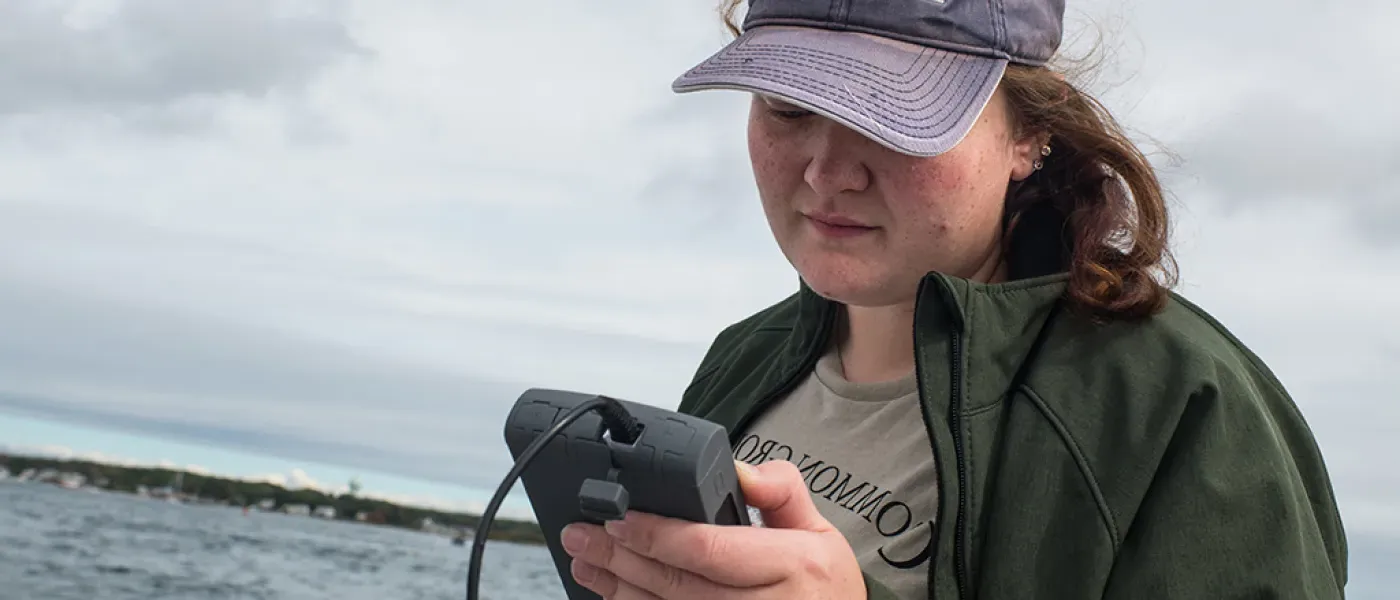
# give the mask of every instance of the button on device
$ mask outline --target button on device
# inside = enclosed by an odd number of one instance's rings
[[[659,435],[651,441],[662,451],[660,468],[674,473],[684,473],[688,471],[689,462],[685,459],[689,454],[688,449],[696,433],[693,427],[679,420],[672,418],[667,418],[664,425],[659,428]]]
[[[679,420],[668,418],[659,438],[654,443],[669,450],[682,450],[688,447],[695,434],[694,428]]]
[[[530,432],[538,436],[554,425],[560,413],[560,408],[545,402],[533,402],[521,407],[517,422],[529,428]]]

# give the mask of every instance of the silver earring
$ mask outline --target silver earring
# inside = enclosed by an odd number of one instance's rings
[[[1047,145],[1041,147],[1040,153],[1042,157],[1048,157],[1051,153],[1051,148]],[[1044,161],[1041,159],[1036,159],[1033,164],[1033,168],[1038,171],[1042,169],[1044,165]]]

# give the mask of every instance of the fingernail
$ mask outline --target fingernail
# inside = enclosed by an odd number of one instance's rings
[[[588,540],[586,534],[574,526],[570,525],[565,527],[562,533],[562,543],[567,552],[573,555],[581,554],[586,548]]]
[[[757,470],[751,465],[742,461],[735,461],[736,470],[743,476],[753,476],[757,474]]]
[[[587,585],[593,582],[597,577],[597,569],[587,564],[580,561],[572,561],[571,570],[574,579],[580,584]]]
[[[604,527],[608,534],[615,538],[621,539],[625,538],[627,527],[624,520],[610,520],[605,522]]]

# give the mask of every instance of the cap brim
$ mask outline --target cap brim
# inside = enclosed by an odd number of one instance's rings
[[[842,123],[896,151],[917,156],[934,156],[950,150],[967,135],[987,104],[1008,65],[1005,59],[963,54],[855,32],[784,26],[755,27],[674,81],[672,90],[681,93],[710,89],[732,89],[772,95]]]

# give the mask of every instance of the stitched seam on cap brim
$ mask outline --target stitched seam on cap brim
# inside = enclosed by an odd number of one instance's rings
[[[952,61],[970,61],[955,52],[923,50],[923,55],[914,57],[911,64],[919,66],[913,71],[915,79],[897,79],[887,74],[892,72],[881,66],[820,49],[778,44],[770,42],[762,45],[747,45],[742,49],[735,49],[719,55],[706,64],[712,72],[726,72],[741,74],[735,65],[742,65],[746,61],[762,61],[765,65],[773,65],[788,73],[816,71],[877,90],[903,103],[898,108],[905,110],[923,110],[934,104],[946,104],[942,101],[954,83],[948,79],[949,74],[965,76],[976,75]],[[977,57],[977,61],[996,60]],[[798,68],[782,68],[790,64]]]
[[[723,89],[780,95],[792,103],[832,119],[862,133],[867,137],[896,152],[917,157],[931,157],[945,153],[958,145],[970,133],[971,125],[951,139],[914,138],[899,134],[900,142],[893,141],[860,123],[856,123],[840,115],[802,100],[782,91],[751,84],[723,83],[709,83],[684,86],[686,90],[692,91],[704,89]],[[969,122],[975,124],[990,102],[982,102]],[[911,146],[927,147],[932,142],[937,143],[938,147],[931,150],[920,150]]]
[[[907,107],[899,105],[907,98],[892,98],[892,103],[874,103],[867,107],[858,102],[847,103],[836,99],[832,94],[838,94],[842,91],[829,82],[816,79],[804,71],[826,68],[814,60],[798,69],[748,69],[738,66],[746,54],[769,60],[783,60],[782,53],[768,52],[756,47],[752,52],[745,46],[732,45],[689,73],[688,77],[701,80],[710,77],[756,79],[767,83],[741,83],[737,85],[757,85],[761,89],[769,89],[761,86],[770,85],[793,88],[793,92],[821,96],[854,112],[870,117],[879,115],[882,129],[886,121],[903,125],[905,129],[928,131],[941,128],[942,132],[931,135],[916,135],[911,131],[892,131],[894,135],[906,140],[922,140],[937,139],[955,128],[951,125],[944,127],[943,123],[956,123],[964,113],[949,111],[932,124],[914,125],[910,115],[900,110],[912,108],[922,110],[931,106]],[[962,78],[974,76],[973,72],[966,69],[957,69],[959,82],[939,93],[939,99],[962,88],[960,96],[945,104],[965,106],[969,94],[975,94],[980,87],[961,82]],[[840,79],[845,75],[868,79],[842,65],[832,65],[832,68],[840,68],[847,73],[831,73]],[[991,62],[989,67],[994,70],[1004,69],[1002,59],[980,57],[979,60]],[[981,84],[995,86],[1005,71]],[[883,82],[872,82],[875,89],[889,89]],[[927,77],[918,87],[934,81],[933,77]],[[746,34],[751,43],[761,36]],[[783,90],[770,90],[771,92],[789,96]],[[945,81],[947,77],[939,77],[938,82]],[[822,110],[822,114],[837,118]],[[946,51],[939,51],[945,54],[957,54]],[[843,123],[849,122],[838,118]],[[866,131],[871,130],[856,126]]]
[[[684,86],[684,91],[715,90],[729,90],[780,95],[785,100],[808,110],[822,115],[860,132],[868,138],[898,153],[922,157],[933,157],[944,153],[954,147],[966,136],[966,132],[949,143],[941,140],[900,137],[904,143],[926,143],[933,142],[948,143],[947,147],[933,150],[919,150],[899,145],[862,124],[853,122],[844,117],[783,92],[753,85],[729,83],[705,83]]]
[[[905,128],[901,133],[919,139],[927,139],[931,136],[913,135],[915,131],[948,132],[963,115],[964,111],[946,111],[938,106],[967,106],[969,98],[989,82],[994,85],[999,76],[984,82],[985,74],[1001,68],[998,59],[981,59],[993,61],[985,66],[985,73],[978,73],[969,69],[945,70],[942,75],[926,77],[914,90],[927,87],[920,96],[904,96],[904,90],[891,88],[887,83],[871,79],[858,70],[812,60],[805,62],[791,60],[779,55],[754,53],[768,63],[780,68],[743,68],[742,55],[716,60],[712,71],[695,70],[695,77],[723,76],[759,79],[794,88],[803,92],[825,97],[850,109]],[[864,85],[880,93],[887,101],[862,103],[853,100],[849,104],[835,100],[831,95],[849,91],[814,76],[813,70]],[[935,121],[924,121],[913,117],[932,108],[943,114]],[[799,68],[782,68],[784,62]]]

